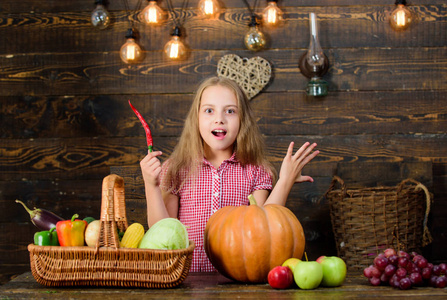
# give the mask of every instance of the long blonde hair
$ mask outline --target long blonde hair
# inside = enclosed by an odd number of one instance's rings
[[[204,142],[199,131],[199,110],[201,103],[201,98],[204,90],[211,86],[223,86],[233,91],[237,98],[240,121],[240,127],[234,147],[237,160],[243,165],[249,164],[263,166],[269,171],[273,179],[276,180],[276,171],[266,157],[264,140],[260,132],[248,99],[237,83],[229,79],[215,76],[202,81],[197,90],[192,104],[185,120],[184,127],[179,140],[168,160],[167,173],[161,186],[174,188],[182,185],[177,175],[181,169],[186,169],[193,173],[201,163],[204,156]]]

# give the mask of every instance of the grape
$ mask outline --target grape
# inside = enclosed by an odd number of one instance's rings
[[[372,272],[371,267],[373,266],[370,266],[366,268],[363,271],[363,275],[368,278],[374,277],[372,276]],[[431,272],[430,270],[430,274],[431,276]]]
[[[439,267],[441,271],[441,274],[444,275],[447,273],[447,265],[446,263],[442,263],[438,265],[440,266]]]
[[[409,277],[412,284],[413,285],[418,285],[422,284],[423,280],[423,279],[420,273],[416,272],[415,273],[411,273]]]
[[[385,274],[385,273],[382,273],[382,275],[380,277],[381,282],[385,283],[389,283],[388,282],[390,278],[390,277]]]
[[[425,279],[430,279],[430,278],[432,274],[432,270],[430,268],[426,267],[427,268],[423,268],[421,272],[422,278]]]
[[[433,275],[430,277],[429,284],[431,287],[436,287],[436,282],[438,278],[438,276],[434,275]]]
[[[433,270],[434,265],[432,263],[428,263],[427,265],[427,269],[428,268],[431,270]]]
[[[395,274],[390,278],[389,283],[389,285],[396,288],[399,288],[399,281],[400,281],[399,277]]]
[[[396,252],[393,248],[389,248],[385,250],[384,249],[384,253],[385,257],[389,258],[391,256],[396,256]]]
[[[409,260],[411,259],[410,255],[406,252],[401,250],[399,251],[398,252],[398,256],[401,257],[405,257]]]
[[[394,265],[390,264],[386,266],[384,270],[384,274],[389,277],[395,274],[397,268]]]
[[[420,259],[415,262],[418,268],[422,269],[426,267],[427,267],[428,262],[426,258],[422,257]]]
[[[392,256],[388,257],[388,262],[393,265],[396,266],[398,265],[398,261],[399,257],[396,255],[390,255]]]
[[[372,277],[380,278],[378,277],[380,277],[382,273],[377,267],[373,266],[371,267],[371,271]]]
[[[434,265],[433,268],[432,272],[437,276],[440,276],[441,275],[441,271],[442,271],[439,265]]]
[[[409,261],[410,260],[406,257],[402,256],[400,258],[399,256],[398,262],[398,266],[404,268],[408,265]]]
[[[388,264],[388,259],[384,256],[377,256],[374,260],[374,264],[379,270],[383,271]]]
[[[404,268],[399,268],[397,269],[395,274],[401,279],[405,277],[406,277],[407,273],[407,270]]]
[[[412,282],[411,284],[411,280],[407,277],[403,278],[399,281],[399,288],[403,290],[407,290],[407,289],[411,288]]]
[[[443,276],[439,276],[436,281],[436,287],[438,288],[442,288],[446,287],[447,283],[447,277]]]
[[[369,283],[370,281],[371,285],[376,286],[380,285],[381,281],[380,278],[375,277],[371,277],[370,279],[369,277]]]

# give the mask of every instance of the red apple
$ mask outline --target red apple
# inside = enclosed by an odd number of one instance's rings
[[[268,282],[272,288],[279,289],[284,289],[288,288],[292,285],[294,281],[294,277],[292,272],[290,268],[286,266],[277,266],[272,269],[268,274]]]
[[[319,263],[321,264],[323,271],[323,277],[321,285],[331,287],[336,287],[342,285],[346,277],[347,269],[345,262],[341,258],[334,256],[329,257],[324,257]]]
[[[315,260],[319,263],[323,262],[321,261],[326,258],[326,256],[321,256],[319,257]]]

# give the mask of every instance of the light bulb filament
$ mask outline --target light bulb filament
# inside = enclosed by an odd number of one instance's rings
[[[405,12],[401,10],[396,13],[396,25],[399,26],[405,26],[406,24],[406,16]]]
[[[207,0],[206,2],[205,0],[204,7],[204,13],[207,15],[212,15],[214,11],[213,2],[209,0]]]
[[[133,60],[135,59],[135,55],[136,49],[135,45],[129,44],[127,47],[127,49],[126,56],[128,60]]]
[[[276,24],[277,20],[277,13],[275,9],[268,9],[267,14],[267,22],[271,24]]]

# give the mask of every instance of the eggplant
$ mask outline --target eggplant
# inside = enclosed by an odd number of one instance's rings
[[[31,219],[31,222],[38,228],[42,230],[48,231],[54,227],[56,227],[56,223],[64,219],[57,215],[47,210],[38,208],[34,208],[34,210],[30,210],[23,202],[19,200],[15,200],[16,203],[19,203],[23,205],[23,206],[30,215]]]

